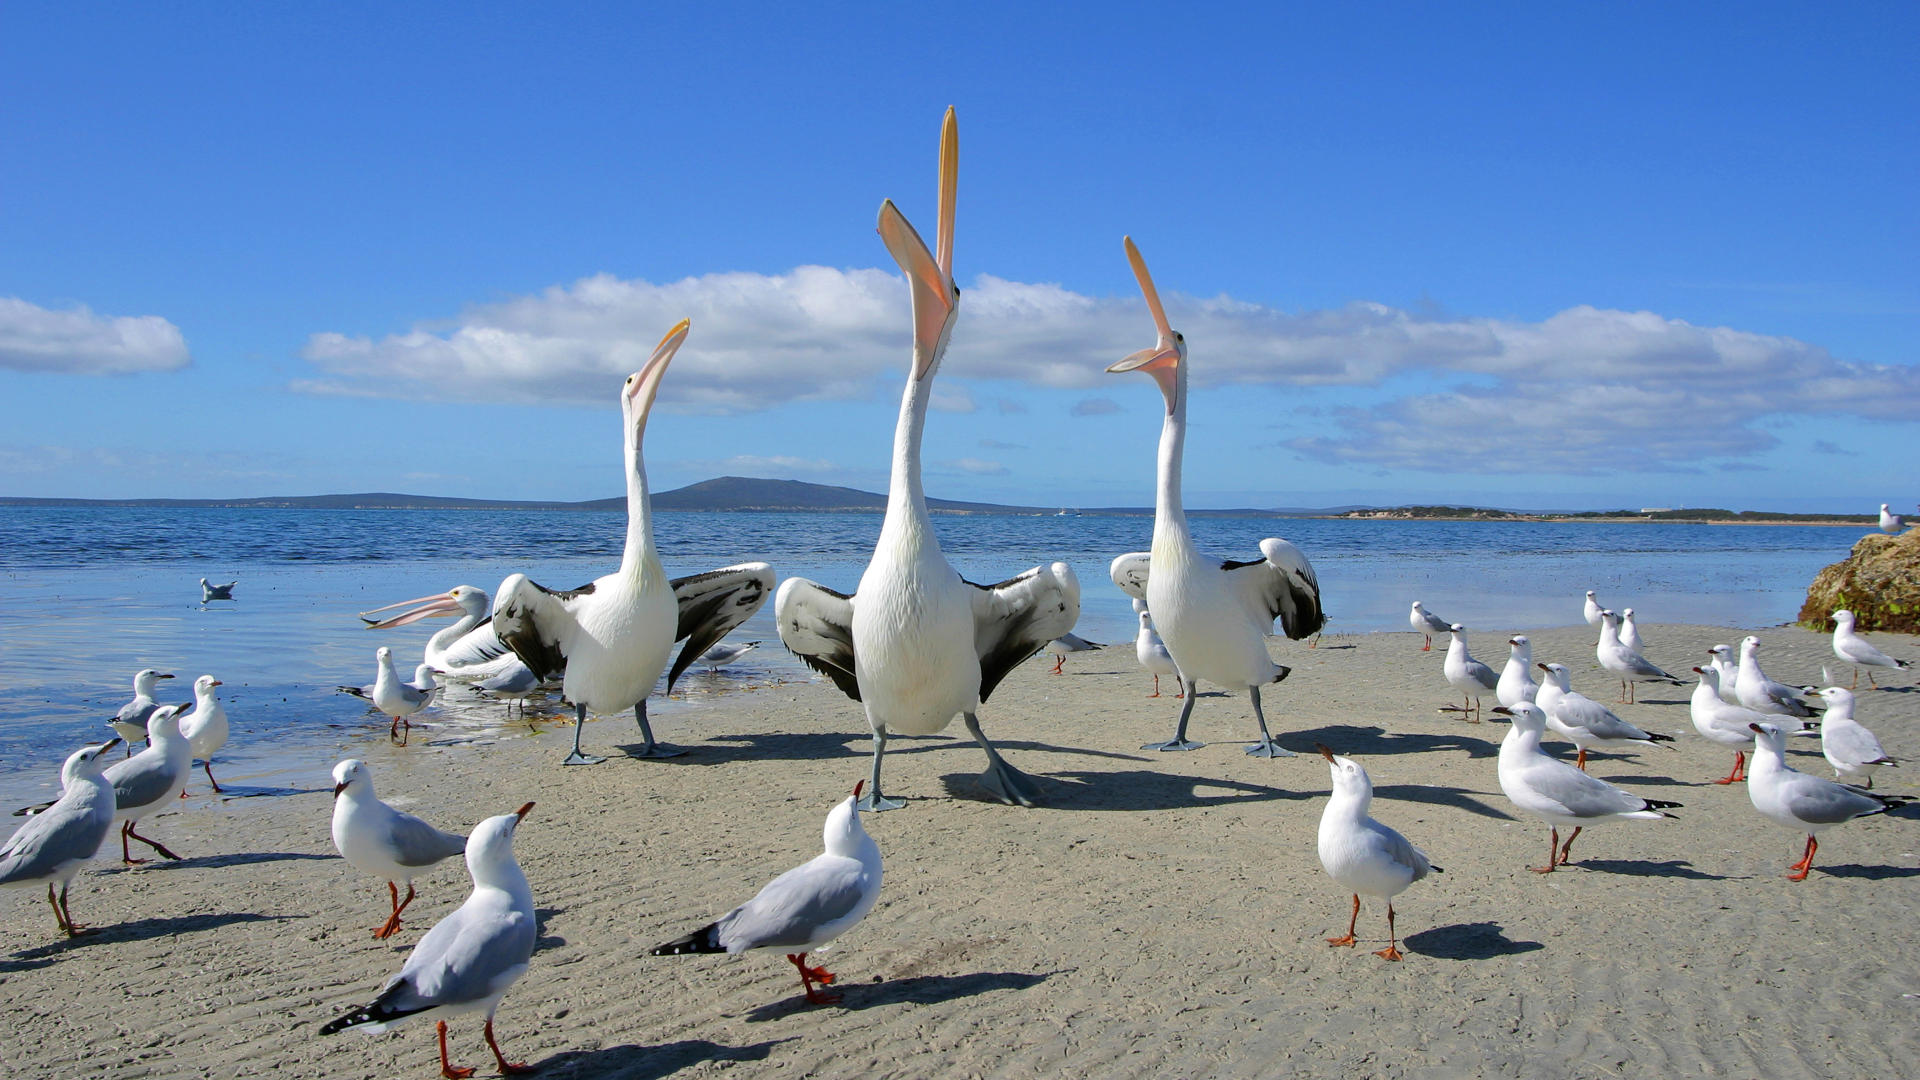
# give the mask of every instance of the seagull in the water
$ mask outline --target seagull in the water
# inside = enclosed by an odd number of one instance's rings
[[[1819,692],[1827,706],[1819,723],[1823,754],[1835,771],[1836,779],[1849,783],[1859,780],[1867,790],[1872,790],[1872,775],[1876,768],[1897,766],[1898,762],[1886,754],[1876,736],[1854,718],[1855,699],[1851,691],[1837,687],[1828,687]]]
[[[205,603],[216,600],[233,600],[232,591],[237,584],[237,580],[222,584],[211,584],[208,579],[203,577],[199,580],[202,588],[202,602]]]
[[[337,692],[346,693],[367,700],[378,710],[391,718],[390,738],[400,738],[400,727],[404,722],[410,731],[410,717],[428,707],[438,686],[432,666],[420,664],[413,683],[402,682],[395,670],[391,648],[383,646],[376,650],[377,672],[374,684],[359,686],[335,686]]]
[[[191,744],[180,732],[179,722],[188,705],[165,705],[155,710],[148,722],[149,746],[142,752],[109,767],[104,774],[106,781],[113,785],[116,803],[115,820],[121,823],[124,863],[131,865],[146,862],[131,858],[127,840],[137,839],[151,847],[166,860],[179,860],[178,856],[163,845],[137,833],[133,826],[140,820],[170,806],[187,782],[192,760]]]
[[[823,829],[823,853],[777,876],[748,901],[712,923],[652,949],[650,955],[659,956],[773,950],[783,952],[797,970],[808,1002],[829,1004],[839,999],[816,989],[814,984],[831,985],[836,977],[822,967],[806,965],[807,953],[821,948],[857,924],[875,904],[881,887],[882,865],[879,849],[862,825],[858,812],[863,780],[855,785],[852,795],[835,806],[827,816]]]
[[[1412,883],[1442,869],[1433,865],[1427,855],[1407,841],[1400,833],[1375,821],[1368,813],[1373,789],[1367,770],[1351,759],[1334,755],[1330,749],[1322,745],[1316,747],[1330,765],[1334,790],[1320,822],[1317,843],[1319,859],[1329,876],[1354,895],[1349,928],[1345,936],[1326,939],[1329,945],[1351,947],[1356,941],[1354,932],[1362,893],[1385,902],[1390,934],[1390,946],[1374,953],[1386,960],[1400,960],[1392,898]]]
[[[72,938],[88,931],[74,923],[67,906],[68,886],[83,864],[97,853],[112,827],[116,807],[113,785],[103,777],[107,752],[120,741],[117,737],[103,744],[88,745],[70,754],[62,768],[63,793],[52,806],[27,820],[0,849],[0,886],[20,886],[46,881],[48,898],[60,929]],[[57,897],[53,886],[60,885]]]
[[[173,674],[159,672],[153,669],[142,669],[133,678],[134,697],[120,708],[115,718],[107,723],[127,745],[129,757],[132,744],[147,739],[147,722],[158,705],[154,695],[157,680],[175,678]]]
[[[1808,876],[1817,847],[1816,833],[1829,827],[1906,805],[1913,800],[1905,796],[1877,795],[1860,788],[1833,782],[1794,770],[1785,762],[1783,733],[1772,723],[1751,724],[1755,737],[1754,763],[1748,781],[1749,800],[1762,815],[1785,827],[1806,833],[1807,841],[1803,858],[1789,869],[1788,880],[1801,881]]]
[[[1524,702],[1511,708],[1499,707],[1494,710],[1511,715],[1513,723],[1502,742],[1499,753],[1498,776],[1503,792],[1517,808],[1550,824],[1550,858],[1545,866],[1531,868],[1537,873],[1551,873],[1557,866],[1570,864],[1570,846],[1584,828],[1631,819],[1654,820],[1674,816],[1663,811],[1681,807],[1679,803],[1642,798],[1541,753],[1539,745],[1546,717],[1538,705]],[[1574,827],[1564,846],[1559,844],[1558,827]]]
[[[1433,635],[1448,633],[1454,624],[1425,610],[1421,601],[1416,600],[1412,602],[1409,614],[1409,622],[1414,632],[1422,634],[1424,641],[1422,651],[1430,651]]]
[[[463,905],[434,925],[412,950],[399,973],[389,980],[373,1001],[321,1026],[319,1034],[326,1035],[353,1027],[377,1035],[416,1017],[435,1019],[444,1077],[470,1077],[473,1069],[457,1069],[449,1063],[446,1041],[446,1017],[477,1012],[485,1013],[484,1038],[503,1076],[529,1072],[529,1067],[506,1060],[493,1033],[493,1014],[506,991],[527,970],[538,934],[532,890],[512,851],[515,829],[535,804],[528,802],[513,813],[488,818],[476,826],[464,850],[474,889]]]
[[[722,642],[705,651],[696,658],[696,662],[707,667],[710,673],[738,659],[759,646],[760,640],[741,643]]]
[[[1863,666],[1868,668],[1870,688],[1878,689],[1871,668],[1907,669],[1911,666],[1908,661],[1896,659],[1881,651],[1856,632],[1856,615],[1849,610],[1841,609],[1831,613],[1836,625],[1831,643],[1835,655],[1855,666],[1854,677],[1848,689],[1857,689],[1858,670]]]
[[[1496,691],[1500,680],[1489,666],[1473,658],[1468,651],[1464,625],[1453,624],[1449,627],[1450,639],[1443,665],[1443,673],[1448,683],[1463,694],[1463,705],[1456,710],[1467,720],[1469,702],[1472,707],[1471,723],[1479,723],[1479,698]],[[1441,711],[1456,711],[1455,707],[1447,706]]]
[[[445,859],[464,851],[469,838],[439,829],[416,816],[393,809],[375,795],[370,769],[359,759],[347,759],[337,763],[331,773],[335,781],[330,835],[336,849],[352,868],[387,881],[392,907],[390,917],[372,933],[375,938],[388,938],[400,927],[402,910],[416,897],[412,879]],[[398,884],[406,884],[406,897],[400,898]]]

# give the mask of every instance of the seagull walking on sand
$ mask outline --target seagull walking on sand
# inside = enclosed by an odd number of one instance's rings
[[[1701,677],[1690,700],[1690,717],[1697,732],[1704,738],[1719,745],[1735,749],[1737,758],[1727,777],[1712,782],[1723,785],[1744,781],[1746,752],[1753,742],[1751,724],[1769,719],[1768,715],[1725,700],[1721,695],[1717,666],[1692,668]]]
[[[1588,589],[1585,594],[1583,613],[1586,622],[1590,625],[1598,626],[1602,621],[1603,606],[1597,601],[1596,592]]]
[[[1095,643],[1070,632],[1048,642],[1046,649],[1055,656],[1055,664],[1049,674],[1058,675],[1063,674],[1063,665],[1067,654],[1101,649],[1105,647],[1103,643]]]
[[[1723,701],[1736,705],[1740,703],[1737,694],[1737,686],[1739,669],[1737,657],[1730,645],[1722,643],[1714,646],[1709,650],[1710,664],[1717,673],[1719,693]],[[1749,738],[1742,742],[1751,742]]]
[[[144,669],[135,674],[133,682],[134,697],[119,709],[114,719],[107,722],[127,745],[127,751],[130,757],[132,744],[147,739],[147,721],[158,706],[154,696],[157,680],[175,678],[173,674],[159,672],[153,669]]]
[[[115,810],[114,789],[103,775],[107,752],[120,741],[117,737],[103,744],[89,745],[70,754],[62,768],[63,793],[49,808],[28,819],[0,849],[0,886],[20,886],[46,881],[48,900],[61,930],[72,938],[88,931],[74,923],[67,906],[68,886],[83,864],[98,852],[112,826]]]
[[[1317,844],[1319,859],[1328,875],[1354,895],[1349,928],[1345,936],[1327,939],[1328,945],[1352,947],[1356,942],[1355,931],[1362,893],[1386,903],[1390,937],[1389,947],[1373,954],[1394,962],[1404,957],[1398,947],[1392,898],[1431,872],[1442,872],[1427,856],[1396,831],[1373,820],[1368,813],[1373,789],[1367,770],[1349,758],[1336,756],[1329,748],[1319,744],[1317,749],[1330,765],[1334,789],[1319,824]]]
[[[1602,705],[1571,689],[1569,672],[1564,665],[1555,663],[1539,665],[1548,674],[1550,689],[1544,685],[1536,700],[1540,706],[1547,726],[1576,745],[1578,749],[1575,767],[1584,771],[1588,748],[1636,743],[1643,745],[1675,743],[1673,736],[1647,732],[1622,719]]]
[[[741,643],[722,642],[700,654],[694,661],[707,667],[710,674],[716,672],[722,667],[738,659],[759,646],[760,640]]]
[[[188,705],[176,704],[157,708],[148,721],[149,744],[145,750],[107,768],[103,778],[114,787],[116,805],[115,820],[121,823],[124,863],[131,865],[147,862],[130,857],[128,839],[138,839],[167,860],[179,860],[178,856],[161,844],[139,834],[133,828],[137,822],[169,806],[184,788],[191,769],[191,743],[180,733],[179,720]]]
[[[1643,653],[1643,642],[1634,615],[1634,610],[1626,607],[1621,613],[1619,631],[1618,635],[1621,645],[1638,653]]]
[[[1457,707],[1462,719],[1468,719],[1469,703],[1472,714],[1470,722],[1479,723],[1479,698],[1496,691],[1500,680],[1489,666],[1473,658],[1468,651],[1465,629],[1460,623],[1449,626],[1450,639],[1443,665],[1443,675],[1453,688],[1463,693],[1463,706]],[[1457,711],[1455,706],[1444,706],[1441,711]]]
[[[331,773],[335,781],[330,835],[336,849],[355,870],[385,880],[389,886],[392,909],[387,921],[373,931],[373,937],[384,939],[396,932],[401,923],[401,914],[416,895],[411,880],[445,859],[465,851],[469,838],[438,829],[418,817],[394,809],[376,797],[369,767],[358,759],[347,759],[337,763]],[[399,883],[407,885],[405,899],[399,897]]]
[[[1161,696],[1159,682],[1161,675],[1173,676],[1177,684],[1184,687],[1184,681],[1180,678],[1178,669],[1165,645],[1153,628],[1150,612],[1142,602],[1135,600],[1138,611],[1139,629],[1136,636],[1136,659],[1154,678],[1154,692],[1147,697],[1156,698]],[[1183,688],[1176,697],[1185,697]]]
[[[1414,632],[1422,634],[1424,641],[1421,651],[1430,651],[1433,635],[1449,633],[1453,624],[1425,610],[1421,601],[1416,600],[1412,603],[1409,615],[1409,622]]]
[[[1620,618],[1617,613],[1605,609],[1602,613],[1602,625],[1596,649],[1596,657],[1602,667],[1616,675],[1621,681],[1621,703],[1633,703],[1635,699],[1633,689],[1641,682],[1666,682],[1677,686],[1683,684],[1680,680],[1649,662],[1637,650],[1626,645],[1619,635]]]
[[[1856,689],[1860,667],[1868,667],[1870,688],[1878,689],[1871,668],[1905,669],[1911,666],[1909,662],[1891,657],[1874,646],[1856,631],[1856,615],[1849,610],[1841,609],[1831,613],[1835,624],[1832,645],[1835,655],[1855,666],[1854,677],[1848,689]]]
[[[181,718],[180,725],[181,734],[189,740],[192,758],[201,761],[212,789],[216,794],[222,791],[211,771],[211,757],[228,742],[230,727],[227,713],[215,694],[213,689],[224,684],[210,675],[201,675],[194,682],[194,709]],[[186,797],[184,786],[180,796]]]
[[[1826,828],[1861,817],[1875,815],[1911,802],[1910,797],[1881,795],[1800,772],[1787,765],[1784,756],[1784,736],[1776,724],[1758,723],[1751,725],[1755,736],[1754,762],[1748,781],[1749,798],[1757,811],[1778,824],[1807,834],[1807,842],[1803,858],[1789,869],[1788,880],[1801,881],[1808,876],[1817,847],[1816,834]]]
[[[1517,635],[1509,639],[1510,656],[1502,670],[1496,688],[1496,694],[1499,704],[1510,708],[1520,701],[1535,701],[1539,686],[1532,677],[1533,663],[1530,641],[1525,635]]]
[[[1819,692],[1827,706],[1821,717],[1820,732],[1823,754],[1835,771],[1836,779],[1848,783],[1859,782],[1868,790],[1872,790],[1872,774],[1877,768],[1898,766],[1899,762],[1886,754],[1874,733],[1854,718],[1855,700],[1851,691],[1836,687],[1828,687]]]
[[[1741,641],[1737,678],[1736,697],[1743,706],[1765,714],[1805,719],[1814,716],[1814,710],[1803,700],[1804,690],[1773,681],[1767,677],[1760,667],[1757,656],[1762,643],[1757,636],[1748,636]]]
[[[1530,868],[1537,873],[1550,873],[1558,866],[1570,864],[1570,846],[1584,828],[1627,820],[1655,820],[1674,816],[1663,811],[1682,806],[1675,802],[1644,799],[1546,755],[1538,748],[1546,719],[1538,705],[1524,702],[1512,708],[1500,707],[1494,711],[1511,714],[1513,722],[1500,747],[1498,769],[1499,781],[1505,795],[1517,808],[1550,824],[1550,856],[1545,866]],[[1573,826],[1573,831],[1563,847],[1558,840],[1558,827]]]
[[[852,795],[835,806],[824,820],[822,854],[777,876],[748,901],[712,923],[652,949],[650,955],[661,956],[775,950],[783,952],[797,970],[808,1002],[829,1005],[839,998],[814,988],[832,984],[836,977],[822,967],[806,965],[806,957],[856,925],[872,909],[881,888],[882,868],[880,851],[861,823],[858,803],[865,780],[855,784]]]
[[[368,700],[378,710],[391,718],[390,738],[400,738],[400,726],[405,723],[410,731],[410,717],[425,709],[431,701],[438,684],[432,667],[426,664],[418,666],[414,683],[401,682],[395,669],[391,648],[383,646],[376,650],[377,670],[375,683],[363,686],[336,686],[335,690]]]
[[[351,1028],[378,1035],[416,1017],[435,1019],[444,1076],[458,1080],[473,1075],[473,1068],[455,1068],[447,1058],[447,1017],[484,1011],[484,1038],[503,1076],[532,1071],[525,1065],[507,1061],[493,1033],[493,1016],[503,995],[527,969],[536,941],[536,915],[531,888],[512,851],[513,833],[534,804],[529,801],[513,813],[488,818],[476,826],[464,849],[474,889],[463,905],[434,925],[412,950],[399,973],[390,979],[373,1001],[321,1026],[320,1034],[327,1035]]]

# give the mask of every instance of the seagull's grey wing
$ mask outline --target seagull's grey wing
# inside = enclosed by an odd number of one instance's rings
[[[1106,647],[1101,644],[1092,642],[1070,632],[1054,639],[1048,644],[1071,652],[1096,650]]]
[[[345,693],[372,702],[375,688],[373,684],[358,686],[339,685],[335,687],[336,692]]]
[[[1006,674],[1072,628],[1080,613],[1079,585],[1070,565],[1057,561],[1047,566],[1033,568],[1015,577],[991,586],[973,585],[972,599],[976,648],[981,670],[980,698],[983,703]]]
[[[769,564],[751,561],[671,581],[678,603],[677,640],[687,640],[667,676],[669,693],[677,679],[698,657],[759,610],[774,589],[775,573]]]
[[[405,1014],[441,1005],[478,1001],[501,992],[525,970],[536,940],[536,925],[531,915],[499,904],[477,905],[471,900],[435,925],[417,945],[390,988],[404,983],[408,990],[392,1003]]]
[[[1654,665],[1638,653],[1623,647],[1616,656],[1617,659],[1630,675],[1652,678],[1665,678],[1673,681],[1675,677]]]
[[[1498,676],[1489,666],[1476,660],[1469,660],[1465,666],[1467,676],[1489,691],[1496,690],[1498,683]]]
[[[805,578],[789,577],[780,587],[775,600],[777,630],[784,645],[810,668],[829,677],[835,685],[855,701],[861,700],[855,673],[855,656],[851,632],[852,596],[839,593]]]
[[[1843,641],[1838,650],[1846,660],[1858,664],[1893,667],[1897,664],[1895,660],[1862,638],[1854,637]]]
[[[408,867],[428,866],[465,851],[466,837],[443,831],[414,815],[396,811],[391,818],[386,844],[393,853],[395,862]]]
[[[1381,852],[1400,865],[1407,867],[1412,871],[1412,879],[1416,881],[1423,879],[1431,871],[1431,863],[1426,854],[1415,847],[1401,834],[1395,830],[1368,817],[1366,821],[1368,834]]]
[[[116,721],[145,729],[151,715],[159,705],[154,700],[136,698],[122,706],[116,715]]]
[[[1304,639],[1320,631],[1326,622],[1317,577],[1307,557],[1290,542],[1277,538],[1266,538],[1259,543],[1263,558],[1254,562],[1228,562],[1223,564],[1230,586],[1252,619],[1264,627],[1270,627],[1277,617],[1285,635],[1294,640]]]
[[[495,600],[491,624],[497,638],[542,679],[559,676],[565,672],[566,656],[563,645],[575,620],[565,604],[568,599],[593,592],[592,583],[567,593],[548,590],[520,574],[514,574],[503,582]]]
[[[1555,711],[1562,723],[1586,728],[1595,738],[1615,740],[1648,740],[1648,733],[1625,721],[1598,703],[1583,696],[1566,695],[1556,704]]]
[[[1452,624],[1448,620],[1440,618],[1432,613],[1422,610],[1422,619],[1429,633],[1437,636],[1450,632]]]
[[[540,679],[533,671],[516,657],[514,662],[500,673],[477,684],[477,688],[482,691],[510,696],[529,693],[540,685]]]
[[[1789,715],[1801,718],[1814,716],[1814,710],[1807,704],[1800,689],[1768,679],[1763,681],[1761,688],[1766,699],[1786,710]]]
[[[820,858],[785,872],[764,887],[754,898],[716,921],[716,939],[731,954],[754,948],[803,948],[810,944],[819,928],[852,915],[865,897],[864,868],[852,858]]]
[[[1567,815],[1578,818],[1598,818],[1650,809],[1649,801],[1560,762],[1546,761],[1529,770],[1527,778],[1531,786],[1540,794],[1559,806]]]
[[[1795,817],[1810,824],[1831,825],[1886,811],[1894,805],[1863,790],[1795,771],[1780,778],[1782,802]]]
[[[1150,552],[1132,552],[1116,557],[1110,565],[1110,577],[1114,584],[1131,597],[1144,600],[1150,564]]]
[[[164,755],[155,754],[150,756],[144,753],[117,763],[106,770],[105,776],[113,785],[117,808],[135,808],[147,806],[168,795],[177,777],[169,775]]]
[[[1823,749],[1844,762],[1859,764],[1878,762],[1886,759],[1885,752],[1872,732],[1857,724],[1835,725],[1823,725]]]
[[[61,800],[45,811],[30,818],[0,849],[0,884],[41,879],[53,875],[62,864],[92,858],[112,828],[112,807],[103,799],[97,804],[74,800]]]

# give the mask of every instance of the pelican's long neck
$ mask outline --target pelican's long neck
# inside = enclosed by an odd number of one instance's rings
[[[921,448],[926,417],[931,396],[933,370],[924,378],[909,378],[903,397],[895,434],[888,500],[881,535],[881,544],[910,550],[930,547],[937,553],[939,546],[931,527],[922,480]],[[919,355],[916,349],[913,370],[919,370]]]
[[[1165,417],[1158,451],[1155,522],[1153,546],[1157,552],[1164,543],[1190,548],[1192,544],[1182,496],[1182,477],[1186,420],[1186,396],[1185,377],[1183,371],[1176,382],[1176,404]]]
[[[628,524],[620,571],[622,577],[636,584],[642,584],[650,574],[656,577],[663,575],[651,530],[649,489],[641,449],[645,421],[644,416],[629,426],[625,447],[625,465],[627,496]]]

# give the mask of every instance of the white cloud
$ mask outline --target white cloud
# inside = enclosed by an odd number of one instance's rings
[[[1322,461],[1390,469],[1574,473],[1671,470],[1709,459],[1749,456],[1778,444],[1766,424],[1780,414],[1834,414],[1903,421],[1920,414],[1920,368],[1847,363],[1806,342],[1634,312],[1574,307],[1538,322],[1433,316],[1368,302],[1296,314],[1223,296],[1203,299],[1167,294],[1168,315],[1192,346],[1190,380],[1197,389],[1241,384],[1296,391],[1348,387],[1386,388],[1405,375],[1439,386],[1364,411],[1332,402],[1313,426],[1331,431],[1284,441],[1298,453]],[[451,330],[423,328],[378,339],[318,333],[304,352],[323,377],[296,384],[306,391],[525,402],[610,403],[620,377],[642,364],[660,334],[685,315],[694,328],[661,389],[662,407],[695,412],[746,412],[793,400],[831,400],[896,395],[908,361],[907,291],[897,273],[806,266],[781,275],[712,274],[659,285],[601,275],[464,312]],[[982,275],[965,292],[943,378],[996,379],[1067,390],[1114,386],[1105,366],[1152,341],[1152,325],[1139,299],[1086,297],[1056,285],[1023,283]],[[948,380],[935,404],[958,412],[977,409],[971,390]],[[1011,397],[994,397],[991,405],[1003,414],[1025,408]],[[1101,409],[1102,398],[1086,398],[1075,410]]]
[[[1111,398],[1101,396],[1081,399],[1070,408],[1071,416],[1095,416],[1116,414],[1123,411],[1121,406]]]
[[[49,310],[18,298],[0,297],[0,368],[23,371],[94,375],[176,370],[187,366],[191,360],[183,335],[175,325],[160,316],[101,316],[82,305],[66,310]]]
[[[1009,475],[1010,470],[1000,462],[967,457],[940,463],[945,468],[976,475],[999,476]]]

